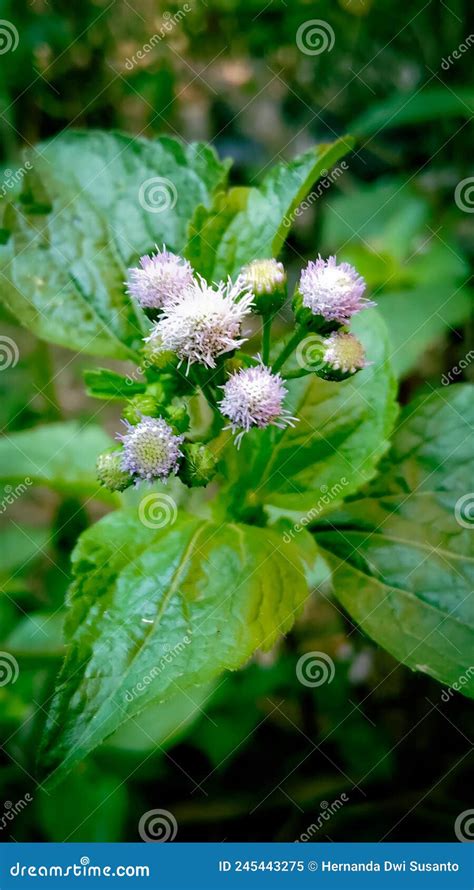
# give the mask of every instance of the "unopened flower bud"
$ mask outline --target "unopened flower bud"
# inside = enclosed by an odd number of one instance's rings
[[[322,366],[318,369],[317,374],[325,379],[339,381],[347,378],[367,366],[364,348],[359,339],[349,332],[336,331],[323,341]]]
[[[131,485],[133,480],[129,472],[125,471],[122,467],[122,449],[110,449],[98,455],[96,464],[97,478],[102,486],[112,491],[123,491]]]
[[[190,418],[185,404],[181,402],[168,406],[165,410],[166,417],[169,422],[175,431],[179,433],[184,433],[189,429],[190,423]]]
[[[142,354],[145,366],[153,368],[157,370],[171,370],[177,367],[179,361],[177,355],[169,349],[165,349],[162,344],[161,338],[157,336],[152,336],[146,340],[142,349]]]
[[[244,284],[250,288],[254,296],[254,312],[263,315],[272,315],[284,304],[286,297],[286,274],[282,262],[272,259],[256,259],[243,268],[240,277]]]
[[[211,481],[214,476],[216,471],[217,461],[215,457],[208,447],[201,443],[187,443],[182,446],[183,458],[179,472],[179,477],[183,483],[190,487],[204,487]]]
[[[131,424],[135,424],[139,423],[143,416],[155,417],[159,416],[162,410],[162,406],[158,400],[152,395],[148,393],[144,393],[136,396],[128,402],[123,411],[123,417]]]

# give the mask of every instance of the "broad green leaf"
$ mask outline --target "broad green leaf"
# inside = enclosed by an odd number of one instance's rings
[[[330,168],[353,147],[352,137],[344,137],[336,142],[319,145],[288,163],[281,163],[273,167],[263,180],[259,187],[246,188],[240,187],[218,193],[211,208],[201,207],[197,209],[190,228],[190,237],[186,252],[195,269],[206,277],[214,280],[238,273],[242,266],[255,258],[277,256],[291,228],[293,213],[317,179],[326,174]]]
[[[143,335],[145,322],[125,293],[124,281],[128,264],[136,263],[138,256],[165,242],[172,250],[181,250],[185,244],[187,226],[198,205],[208,205],[216,188],[223,185],[228,166],[218,160],[212,149],[201,144],[183,145],[167,137],[149,141],[115,133],[93,131],[63,133],[26,154],[32,168],[24,177],[21,198],[0,206],[2,237],[0,249],[0,294],[7,307],[20,322],[42,338],[84,352],[120,358],[132,357]]]
[[[83,373],[87,394],[94,398],[110,400],[111,399],[120,400],[127,399],[138,393],[144,393],[147,384],[134,381],[112,370],[103,368],[96,369],[86,369]]]
[[[472,310],[472,292],[467,289],[445,284],[397,292],[388,292],[381,295],[378,304],[379,312],[384,319],[390,334],[390,344],[392,365],[399,376],[403,376],[416,367],[424,351],[442,337],[446,332],[467,320]]]
[[[37,427],[5,435],[0,441],[0,480],[11,483],[10,497],[14,500],[24,494],[32,484],[45,485],[64,492],[79,494],[93,494],[110,500],[110,496],[98,484],[95,475],[95,463],[98,453],[114,444],[109,436],[99,427],[94,425],[82,426],[76,420]]]
[[[426,87],[408,96],[398,91],[391,97],[379,103],[375,103],[365,112],[352,123],[351,130],[358,136],[373,136],[382,130],[402,126],[457,117],[470,119],[474,112],[474,89],[467,87],[458,87],[454,90],[445,86]]]
[[[405,410],[401,417],[390,455],[382,462],[380,473],[363,494],[328,519],[328,525],[317,530],[317,542],[330,557],[335,595],[366,633],[401,661],[473,697],[472,655],[474,650],[474,554],[472,518],[474,466],[474,387],[466,384],[441,389],[419,399]]]
[[[70,612],[66,628],[71,644],[52,705],[43,746],[42,760],[53,781],[83,758],[115,730],[154,701],[165,701],[182,689],[193,695],[194,687],[213,681],[222,671],[240,668],[258,647],[270,648],[280,634],[287,632],[309,591],[303,562],[295,545],[282,543],[281,535],[272,530],[184,517],[166,529],[154,530],[141,524],[135,510],[112,513],[82,535],[73,556],[75,579],[69,600]]]
[[[368,358],[373,364],[352,378],[342,383],[325,382],[313,375],[288,382],[287,407],[299,422],[283,431],[253,431],[245,436],[239,452],[232,443],[227,445],[225,455],[227,466],[226,474],[236,482],[229,496],[237,502],[243,503],[242,492],[247,491],[248,505],[263,503],[272,516],[287,515],[306,524],[329,510],[358,489],[375,474],[377,463],[388,448],[388,440],[396,414],[394,379],[389,360],[390,347],[385,327],[375,310],[367,310],[354,320],[353,329],[364,342]]]

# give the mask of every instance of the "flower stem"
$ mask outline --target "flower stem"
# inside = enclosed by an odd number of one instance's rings
[[[262,360],[264,365],[268,365],[270,357],[271,330],[273,318],[271,315],[266,315],[263,317],[262,332]]]
[[[312,371],[304,369],[286,372],[284,374],[284,379],[294,379],[303,377],[308,375],[312,373]]]
[[[302,328],[298,327],[290,338],[273,365],[273,371],[276,372],[282,367],[301,338],[303,332]]]

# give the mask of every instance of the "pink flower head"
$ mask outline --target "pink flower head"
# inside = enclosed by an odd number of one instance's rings
[[[128,269],[127,292],[144,308],[151,308],[158,309],[164,306],[167,301],[179,299],[185,287],[193,282],[193,269],[188,261],[166,250],[163,245],[163,250],[159,250],[154,254],[141,257],[139,267]]]
[[[374,304],[363,296],[366,286],[364,279],[359,275],[353,266],[345,262],[337,264],[335,256],[330,256],[326,261],[319,256],[316,261],[310,261],[301,274],[299,285],[299,289],[304,307],[309,308],[314,315],[321,316],[328,322],[336,321],[341,324],[347,324],[353,315]]]
[[[270,369],[262,364],[234,372],[223,387],[224,396],[219,405],[222,414],[230,419],[230,424],[224,429],[231,429],[234,434],[239,431],[234,443],[239,447],[243,435],[253,427],[264,428],[270,425],[283,428],[287,425],[293,426],[296,420],[283,406],[283,401],[288,392],[280,375],[272,373]]]

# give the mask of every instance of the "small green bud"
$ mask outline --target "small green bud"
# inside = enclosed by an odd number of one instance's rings
[[[171,370],[177,367],[178,361],[177,355],[172,351],[163,349],[160,338],[154,337],[143,344],[142,352],[144,364],[157,370]]]
[[[158,399],[147,392],[136,396],[128,402],[124,409],[123,414],[124,418],[132,424],[138,424],[143,416],[154,417],[158,417],[162,410],[162,405]]]
[[[205,487],[211,480],[216,472],[217,460],[207,446],[201,443],[185,443],[182,447],[183,458],[178,475],[182,482],[189,487]]]
[[[258,259],[254,260],[242,269],[241,276],[244,283],[250,287],[254,296],[253,307],[253,312],[262,315],[272,315],[282,307],[287,295],[287,277],[282,263],[270,257],[270,259]]]
[[[227,358],[223,363],[223,367],[226,375],[230,375],[244,368],[255,366],[256,360],[249,355],[248,354],[241,352],[238,357]]]
[[[112,491],[122,491],[129,487],[133,481],[132,476],[126,471],[122,469],[122,449],[110,449],[98,455],[96,464],[97,478],[102,486]]]
[[[323,341],[323,351],[321,364],[316,372],[318,376],[328,380],[341,381],[353,375],[367,366],[364,348],[359,339],[349,332],[338,331],[333,333]]]
[[[181,402],[177,402],[176,404],[168,406],[165,410],[166,417],[172,427],[179,433],[184,433],[189,429],[190,423],[190,418],[185,404]]]
[[[317,332],[328,333],[337,329],[341,326],[339,322],[334,320],[328,321],[323,315],[315,315],[310,308],[304,306],[302,296],[300,292],[296,289],[292,301],[292,307],[297,323],[309,330]]]

